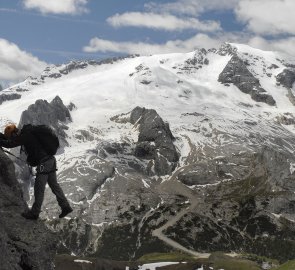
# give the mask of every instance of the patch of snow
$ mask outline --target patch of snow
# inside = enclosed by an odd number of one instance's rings
[[[278,214],[273,213],[271,214],[277,218],[280,218],[281,216],[282,215]]]
[[[87,260],[74,260],[74,262],[79,263],[85,263],[92,264],[92,262]]]
[[[295,170],[295,163],[290,163],[290,173],[293,174]]]
[[[143,183],[146,188],[150,188],[150,186],[143,178],[142,181]]]
[[[161,267],[170,265],[179,264],[179,262],[162,262],[158,263],[155,263],[145,264],[141,266],[140,265],[138,269],[141,270],[156,270],[157,267]]]

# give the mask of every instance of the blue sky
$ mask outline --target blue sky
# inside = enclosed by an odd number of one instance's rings
[[[295,9],[295,0],[163,0],[159,1],[137,0],[29,0],[0,0],[0,82],[21,81],[27,76],[36,74],[48,64],[55,64],[64,63],[74,59],[98,59],[120,55],[136,53],[147,55],[157,53],[186,52],[202,47],[208,48],[217,47],[223,42],[230,42],[245,43],[255,47],[267,50],[276,50],[295,55],[295,20],[290,11]]]

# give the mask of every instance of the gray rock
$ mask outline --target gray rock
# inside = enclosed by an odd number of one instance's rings
[[[203,67],[203,65],[207,65],[209,64],[209,60],[206,58],[207,52],[204,48],[203,49],[197,50],[196,51],[193,57],[186,60],[184,64],[179,68],[181,71],[185,71],[187,73],[191,73],[195,72]]]
[[[145,110],[145,108],[137,107],[136,108],[132,110],[130,117],[130,121],[132,125],[133,124],[134,125],[142,116]]]
[[[147,159],[153,159],[155,162],[155,170],[156,174],[161,175],[165,175],[171,173],[174,169],[179,158],[175,147],[173,143],[174,138],[167,123],[165,123],[155,110],[146,109],[144,108],[137,107],[131,112],[130,119],[130,123],[139,125],[139,134],[138,141],[137,145],[135,149],[135,155],[140,158]],[[150,170],[149,173],[153,173]]]
[[[61,73],[65,75],[73,71],[74,70],[87,68],[86,67],[89,65],[85,62],[81,62],[71,61],[70,63],[66,65],[63,69],[60,70],[60,74]]]
[[[78,108],[76,106],[74,103],[70,102],[70,103],[67,107],[69,111],[72,111]]]
[[[137,143],[137,145],[135,151],[135,156],[139,158],[149,159],[153,159],[155,156],[156,152],[156,148],[154,143],[153,142],[143,141],[145,142],[141,142]]]
[[[1,94],[0,97],[0,106],[3,102],[7,101],[19,99],[21,98],[21,95],[16,93],[12,93],[14,94]]]
[[[228,55],[232,55],[236,54],[237,50],[236,48],[227,43],[223,43],[225,44],[222,44],[220,48],[218,50],[214,49],[208,50],[211,52],[217,53],[218,54],[222,56]]]
[[[13,162],[0,150],[0,210],[1,214],[0,225],[0,259],[1,269],[10,270],[35,269],[36,270],[52,270],[55,253],[55,247],[57,240],[56,236],[47,229],[46,228],[42,221],[31,221],[24,219],[20,214],[27,209],[26,204],[22,197],[22,193],[19,185],[15,177]]]
[[[294,125],[295,123],[295,118],[292,114],[286,113],[284,115],[280,116],[277,117],[277,121],[282,124],[285,125]]]
[[[258,102],[263,102],[267,104],[272,106],[276,104],[276,103],[272,96],[264,93],[267,92],[262,88],[258,79],[253,76],[251,72],[247,69],[246,65],[235,53],[224,69],[219,76],[218,81],[224,84],[232,83],[236,86],[243,92],[247,94],[250,94],[252,99]]]
[[[282,85],[287,88],[292,88],[295,81],[295,71],[293,70],[288,69],[284,69],[284,71],[277,75],[276,78],[277,82],[281,85]]]
[[[55,78],[55,79],[60,77],[63,76],[59,73],[53,73],[51,74],[47,77],[54,78]]]
[[[67,145],[66,136],[65,130],[67,129],[66,124],[69,121],[71,121],[71,116],[69,110],[63,103],[60,97],[56,96],[49,104],[47,100],[38,100],[33,104],[29,106],[27,110],[22,113],[19,125],[20,129],[23,125],[28,124],[39,125],[43,124],[51,126],[55,130],[59,137],[61,141],[61,145]]]
[[[25,88],[18,87],[14,90],[17,92],[25,92],[29,91],[29,90]]]

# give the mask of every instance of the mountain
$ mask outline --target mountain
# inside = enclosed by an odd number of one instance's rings
[[[50,124],[61,137],[62,146],[57,156],[59,181],[75,210],[71,217],[61,220],[56,218],[59,212],[54,196],[50,191],[46,191],[42,217],[47,220],[47,226],[60,235],[58,252],[76,255],[93,255],[118,260],[128,260],[138,258],[146,253],[179,250],[200,257],[208,257],[210,252],[216,251],[253,253],[274,258],[283,261],[294,258],[295,246],[294,237],[295,225],[295,156],[295,96],[295,58],[281,53],[263,51],[239,44],[223,44],[219,49],[201,49],[190,53],[157,55],[144,57],[137,56],[101,61],[84,61],[48,67],[39,78],[29,78],[21,83],[0,92],[1,110],[0,127],[11,121],[22,125],[29,122]],[[25,190],[32,184],[24,165],[17,161],[17,174]]]

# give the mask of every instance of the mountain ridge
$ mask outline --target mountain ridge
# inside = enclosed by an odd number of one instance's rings
[[[293,100],[295,73],[293,65],[294,59],[280,59],[276,53],[256,50],[244,45],[225,44],[218,49],[200,50],[185,54],[158,55],[147,57],[133,57],[98,65],[83,65],[65,74],[44,77],[44,82],[38,85],[27,82],[2,91],[5,95],[17,92],[22,94],[21,99],[3,102],[0,106],[4,112],[0,121],[2,127],[10,121],[18,122],[23,112],[32,104],[38,107],[40,97],[50,102],[58,95],[63,108],[71,103],[70,121],[62,123],[68,144],[58,156],[59,180],[74,208],[74,213],[71,218],[58,221],[54,198],[47,192],[42,216],[48,219],[48,226],[60,235],[59,251],[79,255],[94,254],[114,259],[126,260],[137,258],[151,251],[167,251],[175,249],[157,236],[164,235],[189,250],[206,253],[218,250],[239,252],[246,251],[277,258],[282,261],[290,259],[295,248],[293,244],[295,192],[294,184],[295,118]],[[180,160],[164,160],[173,170],[152,170],[158,156],[163,157],[162,153],[174,146]],[[165,123],[160,131],[156,120],[169,124],[173,146],[166,147],[166,136],[146,136],[155,132],[167,132]],[[132,116],[137,111],[155,111],[150,118],[140,114],[137,118]],[[169,223],[178,213],[183,213],[175,223]],[[275,247],[279,243],[283,249],[278,252]],[[225,69],[230,62],[230,73]],[[56,117],[51,122],[59,122]],[[145,140],[141,139],[145,130]],[[53,74],[58,74],[55,68]]]

